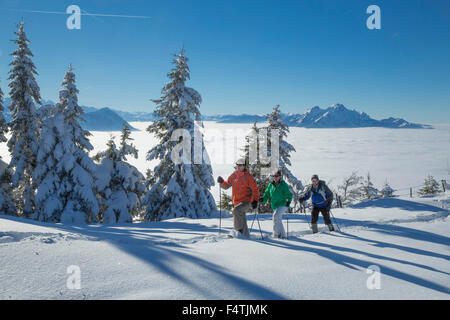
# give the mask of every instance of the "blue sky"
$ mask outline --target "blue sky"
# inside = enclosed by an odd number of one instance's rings
[[[249,113],[268,113],[275,104],[280,104],[282,111],[300,113],[316,105],[324,107],[337,103],[366,112],[376,119],[392,116],[420,122],[450,122],[450,1],[315,0],[307,1],[242,0],[124,1],[112,0],[66,1],[0,0],[0,87],[8,94],[7,79],[14,44],[10,41],[22,16],[39,75],[37,79],[44,99],[57,100],[59,88],[69,63],[74,66],[80,91],[79,104],[100,107],[109,107],[129,111],[152,111],[155,105],[149,100],[158,98],[171,68],[172,55],[184,45],[190,61],[191,79],[187,84],[199,91],[204,99],[201,108],[202,114]],[[148,16],[150,19],[141,19],[95,16],[81,16],[81,30],[70,30],[65,27],[68,15],[24,12],[30,10],[65,12],[70,4],[77,4],[84,12],[106,14]],[[374,3],[381,8],[381,30],[368,30],[366,8]]]

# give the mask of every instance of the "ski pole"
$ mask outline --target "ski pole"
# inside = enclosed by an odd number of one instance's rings
[[[221,192],[221,185],[219,184],[219,210],[220,210],[219,217],[219,235],[221,232],[221,210],[222,212],[221,208],[222,204],[221,199],[222,190]]]
[[[253,211],[254,215],[254,218],[251,225],[250,230],[252,230],[255,219],[256,219],[258,223],[259,229],[261,235],[261,239],[263,239],[262,231],[260,225],[259,218],[257,216],[258,212],[257,214],[258,209],[256,207]]]
[[[289,220],[288,216],[286,216],[287,220],[287,231],[286,238],[288,238],[289,232]]]
[[[259,225],[259,230],[261,235],[261,239],[263,239],[263,236],[260,224],[259,218],[257,216],[259,210],[258,210],[259,208],[255,211],[257,211],[255,215],[257,217],[258,227]],[[257,206],[259,207],[259,205]]]
[[[304,213],[305,217],[310,229],[311,229],[311,225],[310,224],[309,219],[306,213],[306,207],[303,209],[305,209],[303,213]],[[303,211],[302,209],[301,211]]]
[[[339,224],[338,224],[336,219],[332,213],[331,208],[329,211],[334,220],[336,225],[338,228],[339,232],[341,232]]]

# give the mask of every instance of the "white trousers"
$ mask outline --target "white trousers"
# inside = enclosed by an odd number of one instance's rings
[[[288,208],[289,207],[284,206],[280,206],[274,211],[273,216],[273,237],[282,237],[282,238],[286,237],[286,235],[283,224],[282,220],[283,214],[287,212]]]

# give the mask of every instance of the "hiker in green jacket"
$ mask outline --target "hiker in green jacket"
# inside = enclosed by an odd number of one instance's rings
[[[282,215],[287,211],[290,204],[292,200],[293,196],[286,182],[282,179],[282,175],[280,170],[276,170],[273,175],[273,180],[268,186],[265,191],[263,196],[260,198],[260,202],[266,203],[270,198],[270,203],[272,208],[274,212],[273,217],[273,237],[282,238],[286,238],[286,236],[282,221]]]

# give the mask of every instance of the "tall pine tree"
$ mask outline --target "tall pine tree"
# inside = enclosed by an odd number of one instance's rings
[[[260,141],[265,143],[266,139],[260,133],[260,128],[257,127],[257,123],[255,120],[249,134],[245,138],[245,144],[243,150],[244,154],[244,158],[248,164],[248,169],[251,174],[254,178],[259,190],[260,196],[264,194],[265,190],[270,183],[270,175],[262,175],[262,169],[268,169],[271,165],[263,162],[260,156]],[[273,212],[269,201],[264,204],[260,204],[258,207],[258,212]],[[257,152],[251,158],[250,156],[250,152]]]
[[[214,183],[211,166],[208,162],[203,142],[203,135],[199,129],[203,126],[200,120],[201,115],[199,109],[201,101],[201,95],[195,90],[185,86],[185,82],[191,77],[184,49],[176,55],[173,61],[174,67],[168,75],[170,81],[162,88],[162,98],[153,101],[158,105],[154,113],[157,119],[147,128],[148,132],[153,134],[159,139],[159,143],[147,153],[148,161],[156,159],[160,161],[152,173],[153,182],[144,199],[144,203],[147,207],[145,217],[147,221],[185,216],[191,218],[195,218],[209,216],[217,210],[215,202],[210,190]],[[181,152],[181,157],[189,161],[183,161],[179,163],[172,158],[172,154],[179,143],[187,143],[191,152]],[[190,134],[190,141],[184,141],[188,136],[182,136],[176,141],[171,141],[172,135],[176,129],[184,129]],[[195,136],[200,138],[194,143]]]
[[[96,194],[97,166],[88,155],[88,151],[93,149],[88,137],[92,134],[81,128],[83,109],[78,105],[77,90],[75,83],[75,76],[71,65],[65,75],[59,95],[59,100],[54,109],[43,122],[36,167],[33,178],[35,184],[38,188],[36,196],[36,212],[34,217],[39,220],[44,221],[71,223],[82,223],[96,221],[99,208]]]
[[[31,59],[33,55],[28,47],[29,42],[24,31],[24,25],[23,20],[18,27],[17,35],[17,39],[12,41],[17,45],[17,49],[12,53],[13,60],[10,64],[12,67],[9,78],[11,81],[9,85],[11,101],[9,108],[12,114],[12,120],[10,123],[11,133],[11,137],[8,143],[9,152],[11,153],[11,160],[9,166],[13,171],[12,178],[12,185],[16,189],[16,194],[20,195],[16,201],[19,214],[23,215],[28,217],[34,210],[34,196],[35,190],[32,186],[32,175],[36,165],[36,160],[38,147],[40,122],[35,104],[41,104],[40,89],[36,82],[35,77],[37,74],[36,68]]]
[[[104,223],[111,223],[132,222],[134,216],[137,216],[140,210],[141,200],[145,190],[144,177],[136,168],[128,163],[126,157],[130,155],[137,159],[138,155],[138,151],[130,141],[134,139],[130,138],[131,132],[126,124],[122,130],[120,146],[117,148],[112,137],[107,143],[108,149],[97,154],[94,159],[101,161],[100,168],[101,174],[107,177],[107,183],[99,191],[101,198],[101,215]]]
[[[266,115],[266,118],[268,122],[267,133],[268,153],[272,155],[272,146],[271,139],[272,135],[278,132],[279,152],[278,169],[281,170],[283,178],[288,184],[294,197],[293,198],[294,203],[293,204],[295,209],[299,203],[298,199],[303,189],[303,185],[301,181],[293,175],[289,168],[291,166],[290,155],[291,152],[296,152],[295,148],[285,140],[289,132],[289,128],[282,119],[280,105],[276,105],[271,113]]]

